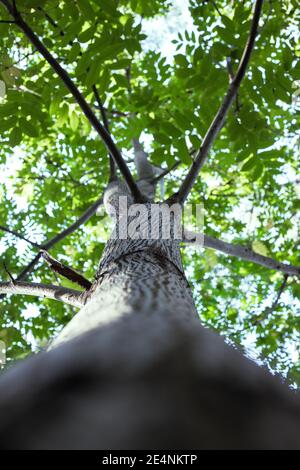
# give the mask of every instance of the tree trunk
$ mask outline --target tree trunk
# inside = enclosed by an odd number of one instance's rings
[[[300,448],[300,406],[298,397],[277,379],[230,347],[218,336],[201,326],[182,266],[178,243],[170,240],[121,240],[110,238],[102,258],[96,280],[91,290],[85,294],[85,305],[54,341],[50,350],[23,362],[3,375],[0,382],[0,444],[3,449],[235,449],[255,448],[259,449]]]
[[[192,297],[191,291],[183,271],[178,243],[174,241],[122,240],[115,240],[111,239],[108,243],[101,261],[96,281],[91,290],[84,295],[86,304],[64,329],[52,344],[52,348],[59,344],[125,315],[137,315],[141,314],[160,317],[164,315],[175,315],[179,312],[182,317],[188,320],[197,317],[197,312]]]

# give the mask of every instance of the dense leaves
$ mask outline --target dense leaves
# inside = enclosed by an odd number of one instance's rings
[[[172,21],[183,13],[174,9],[174,2],[134,0],[79,0],[75,2],[54,0],[18,0],[17,4],[25,19],[59,61],[100,116],[92,89],[96,85],[107,112],[112,134],[133,171],[131,141],[133,137],[141,137],[149,151],[153,163],[164,168],[171,167],[177,160],[182,163],[167,179],[165,187],[167,197],[178,188],[237,67],[250,27],[252,2],[189,1],[190,27],[185,30]],[[256,252],[298,265],[299,232],[297,227],[300,191],[297,176],[299,152],[299,124],[300,52],[297,32],[300,16],[298,1],[279,1],[265,1],[256,45],[248,71],[225,125],[190,196],[190,203],[204,203],[206,234],[251,246]],[[101,194],[108,180],[109,168],[107,152],[63,84],[14,24],[0,23],[0,128],[1,134],[0,223],[40,243],[66,228]],[[222,333],[229,341],[247,348],[294,384],[300,381],[299,344],[299,280],[255,265],[208,250],[201,252],[183,247],[186,267],[203,322]],[[7,344],[9,359],[18,358],[41,346],[72,317],[72,308],[52,301],[43,301],[15,296],[1,300],[0,337]],[[94,216],[87,224],[51,248],[52,255],[80,270],[92,281],[104,244],[101,218]],[[11,273],[16,277],[37,252],[32,247],[10,235],[1,232],[0,253]],[[164,54],[156,32],[147,35],[157,21],[169,28],[170,53]],[[53,283],[58,282],[41,262],[29,278]],[[0,6],[0,19],[9,20],[8,13]],[[7,274],[1,262],[0,271],[3,280]]]

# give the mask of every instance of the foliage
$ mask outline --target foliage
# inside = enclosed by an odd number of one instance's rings
[[[96,107],[92,86],[96,85],[107,112],[113,136],[128,161],[132,158],[131,139],[140,136],[149,147],[152,162],[157,166],[170,167],[179,159],[181,166],[166,179],[166,194],[171,194],[180,183],[228,86],[229,76],[228,62],[235,72],[250,28],[252,2],[189,1],[193,29],[177,32],[172,41],[176,51],[174,57],[165,57],[158,48],[149,48],[143,25],[160,14],[163,22],[173,3],[162,0],[78,0],[74,2],[54,0],[18,0],[17,5],[26,20],[71,76],[89,102]],[[190,196],[190,203],[204,203],[206,234],[251,246],[255,251],[297,265],[299,185],[295,184],[299,152],[299,105],[295,99],[300,73],[300,53],[297,27],[300,17],[298,1],[265,1],[259,34],[249,68],[236,101]],[[108,180],[109,169],[107,152],[61,81],[15,25],[4,23],[0,25],[0,97],[1,164],[0,189],[0,223],[40,243],[67,227],[101,194]],[[253,347],[272,369],[288,376],[289,383],[298,384],[300,375],[299,350],[299,280],[290,277],[279,300],[274,302],[284,280],[282,274],[208,250],[200,252],[184,248],[184,260],[203,322],[218,331],[235,344]],[[57,303],[17,297],[2,299],[0,309],[0,338],[7,342],[9,359],[21,358],[33,348],[40,346],[69,320],[72,314],[71,308]],[[103,246],[98,239],[101,222],[94,216],[90,221],[51,249],[51,254],[93,278]],[[17,275],[36,253],[31,246],[3,232],[0,244],[0,252],[11,273]],[[56,282],[47,267],[40,264],[30,277],[35,281]],[[0,6],[0,19],[9,20],[7,12]],[[3,280],[7,275],[1,263],[0,274]],[[128,74],[130,70],[131,93],[128,92]]]

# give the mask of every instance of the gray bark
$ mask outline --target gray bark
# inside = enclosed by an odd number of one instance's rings
[[[183,318],[188,319],[198,317],[189,286],[183,270],[178,240],[150,239],[125,239],[113,238],[119,228],[118,220],[117,218],[115,231],[107,244],[100,263],[96,280],[92,288],[83,295],[82,299],[85,305],[77,314],[54,341],[52,347],[125,315],[134,315],[142,313],[146,315],[160,315],[161,311],[169,313],[180,311]],[[118,217],[118,198],[127,194],[126,188],[119,182],[114,182],[109,185],[104,197],[104,204],[111,216],[113,215],[112,207]],[[141,224],[140,233],[148,232],[151,221],[150,207]],[[131,202],[129,198],[129,206]]]
[[[128,315],[63,344],[52,350],[25,361],[5,374],[0,381],[0,445],[2,449],[260,449],[300,449],[300,408],[298,398],[274,377],[225,344],[221,338],[201,326],[197,319],[184,320],[178,311],[172,313],[161,310],[160,315],[151,314]]]
[[[93,288],[80,298],[86,304],[53,343],[52,349],[27,360],[2,375],[0,382],[0,445],[2,449],[255,449],[300,449],[300,399],[277,379],[230,347],[218,336],[201,326],[183,270],[178,245],[175,241],[153,240],[118,240],[111,238],[105,249]],[[123,190],[117,183],[113,183],[104,198],[107,209]]]
[[[42,297],[60,301],[79,308],[82,304],[81,291],[78,291],[60,286],[51,285],[47,284],[31,283],[20,281],[14,282],[0,282],[0,294],[18,294],[34,296]]]
[[[246,260],[270,269],[276,270],[290,276],[300,276],[300,266],[291,265],[263,255],[255,252],[249,247],[225,242],[207,235],[203,234],[203,246],[206,248],[211,248],[220,252]],[[183,240],[184,243],[191,243],[195,244],[196,234],[185,230],[185,236]]]

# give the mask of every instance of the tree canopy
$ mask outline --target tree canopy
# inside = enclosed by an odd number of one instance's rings
[[[31,29],[71,78],[97,116],[110,131],[130,169],[135,171],[132,159],[132,140],[139,138],[144,144],[154,165],[170,171],[165,178],[165,197],[171,196],[180,186],[200,147],[204,136],[237,70],[249,32],[254,2],[205,1],[189,0],[188,7],[192,26],[181,30],[173,1],[161,0],[18,0],[13,3]],[[19,27],[0,0],[0,127],[1,133],[0,172],[0,280],[16,279],[34,258],[36,262],[32,271],[23,273],[23,279],[75,287],[68,280],[53,273],[38,254],[41,247],[49,249],[53,256],[82,272],[88,280],[93,280],[106,238],[103,216],[94,214],[110,176],[110,167],[107,149],[61,79]],[[246,74],[221,131],[212,148],[188,199],[190,203],[203,203],[205,210],[205,234],[235,244],[243,245],[257,253],[291,265],[299,265],[299,215],[299,125],[300,53],[298,31],[300,9],[296,0],[264,1],[255,45]],[[248,348],[274,371],[282,373],[293,386],[300,383],[300,341],[299,276],[268,268],[209,248],[199,251],[191,247],[182,247],[184,261],[202,322],[218,331],[234,344]],[[50,300],[19,296],[4,296],[0,305],[0,339],[7,343],[9,360],[19,359],[42,346],[74,315],[74,307]],[[158,29],[155,40],[148,35],[158,18],[171,31],[172,51],[167,55],[160,47]],[[86,222],[64,237],[53,238],[79,219]]]

